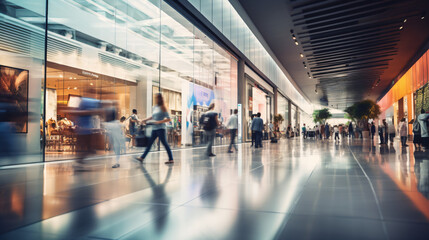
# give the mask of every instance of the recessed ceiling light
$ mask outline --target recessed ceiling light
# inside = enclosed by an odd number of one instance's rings
[[[403,22],[406,23],[407,21],[407,19],[404,19]]]
[[[72,79],[72,77],[68,78],[71,79]]]
[[[300,53],[300,55],[303,59],[304,55],[304,54]]]
[[[295,45],[299,45],[298,41],[295,41]]]
[[[90,83],[91,86],[93,86],[93,83]]]
[[[77,90],[79,88],[75,87],[74,86],[74,90]]]
[[[424,18],[425,20],[425,16],[421,16],[422,21]]]
[[[403,26],[401,26],[400,25],[399,30],[402,30],[403,28]]]
[[[304,65],[305,69],[307,69],[307,67],[308,66]]]
[[[59,77],[62,78],[64,76],[60,74]]]

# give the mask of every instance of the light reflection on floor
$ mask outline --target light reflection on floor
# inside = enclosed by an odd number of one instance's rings
[[[132,161],[131,156],[123,157],[120,169],[111,169],[112,158],[105,158],[89,161],[83,169],[76,170],[71,162],[4,169],[0,171],[0,185],[2,197],[0,203],[1,239],[68,239],[83,238],[122,239],[338,239],[426,239],[429,231],[429,153],[414,152],[412,146],[404,150],[396,143],[391,146],[380,146],[367,141],[355,140],[343,140],[339,145],[331,141],[285,139],[276,144],[265,143],[264,149],[253,149],[247,144],[239,145],[238,153],[228,154],[225,147],[216,147],[217,157],[209,159],[202,156],[204,149],[185,149],[174,152],[175,165],[165,166],[166,153],[152,153],[146,163],[141,165]],[[366,174],[374,187],[374,195]]]

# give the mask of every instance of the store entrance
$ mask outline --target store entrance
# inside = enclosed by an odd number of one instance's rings
[[[265,140],[268,136],[268,123],[272,121],[272,111],[273,107],[272,100],[272,96],[268,93],[259,88],[251,83],[247,83],[247,95],[248,93],[247,101],[248,111],[246,129],[246,141],[252,141],[252,135],[251,126],[252,116],[260,113],[264,124],[264,128],[263,135]]]
[[[76,127],[76,116],[70,113],[69,108],[73,101],[81,97],[85,97],[100,100],[108,100],[115,101],[118,105],[118,116],[128,116],[132,109],[130,105],[130,93],[132,88],[135,88],[136,84],[131,82],[118,79],[83,70],[48,63],[47,71],[46,92],[46,105],[45,109],[46,117],[46,125],[45,160],[48,161],[73,158],[76,154],[77,140],[75,131]],[[95,134],[96,141],[96,154],[107,154],[109,149],[107,134],[101,125],[103,121],[102,117],[96,116],[93,118],[97,130]]]

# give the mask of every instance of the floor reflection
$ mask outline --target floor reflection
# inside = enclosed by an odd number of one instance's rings
[[[204,149],[185,149],[174,152],[176,163],[172,165],[163,165],[166,157],[164,153],[152,153],[144,164],[136,164],[130,157],[123,157],[120,169],[111,169],[111,158],[104,158],[88,161],[84,171],[76,170],[71,163],[61,163],[13,168],[0,171],[0,216],[1,226],[0,239],[73,239],[77,238],[122,239],[299,239],[370,239],[394,238],[410,232],[409,225],[413,223],[413,236],[426,236],[429,225],[429,153],[414,151],[413,147],[402,148],[397,140],[393,145],[379,145],[376,140],[343,139],[337,143],[333,141],[295,138],[281,141],[276,144],[265,143],[263,149],[255,149],[246,144],[239,145],[239,151],[231,154],[226,153],[226,147],[215,147],[215,158],[201,158]],[[362,232],[362,227],[370,230]]]

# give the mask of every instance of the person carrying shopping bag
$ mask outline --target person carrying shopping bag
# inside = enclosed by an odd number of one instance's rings
[[[156,106],[153,107],[152,116],[142,121],[143,124],[147,123],[151,125],[152,131],[151,136],[149,140],[148,145],[144,152],[141,156],[136,158],[141,164],[145,159],[151,148],[156,139],[159,138],[160,142],[164,145],[168,155],[169,161],[164,163],[169,164],[174,163],[172,152],[168,144],[166,134],[166,123],[171,121],[168,111],[164,103],[164,99],[160,93],[156,97]]]

